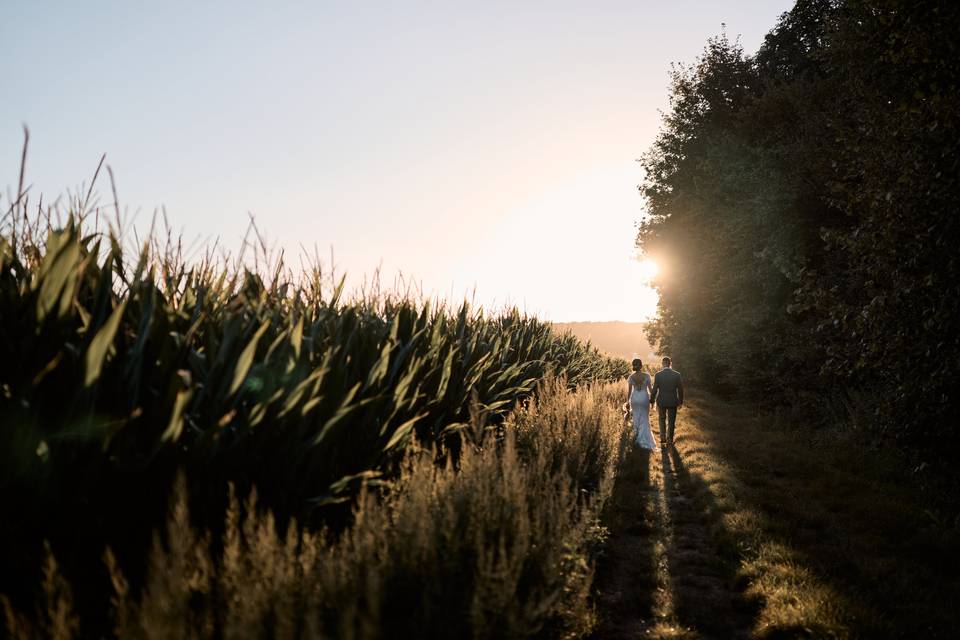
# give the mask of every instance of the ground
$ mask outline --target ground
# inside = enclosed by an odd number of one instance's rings
[[[599,620],[596,638],[634,638],[955,637],[960,627],[960,533],[926,508],[904,471],[877,462],[877,453],[863,451],[855,439],[826,439],[801,427],[786,430],[746,409],[705,398],[681,409],[675,446],[647,453],[635,448],[629,454],[603,518],[611,536],[598,566],[596,597]]]

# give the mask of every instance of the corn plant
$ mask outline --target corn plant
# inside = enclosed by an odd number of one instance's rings
[[[436,448],[442,458],[458,451],[464,427],[478,410],[493,424],[552,370],[563,375],[570,385],[625,375],[626,363],[603,356],[571,335],[557,335],[548,324],[513,310],[492,317],[466,303],[456,307],[397,295],[344,296],[343,280],[327,286],[318,267],[293,277],[279,260],[269,268],[236,268],[207,256],[191,263],[183,259],[177,242],[148,239],[136,252],[124,247],[117,232],[90,230],[89,218],[77,212],[56,225],[51,216],[29,218],[19,207],[0,223],[0,487],[5,503],[18,513],[17,526],[2,529],[4,548],[27,551],[3,556],[0,591],[18,591],[18,579],[39,565],[39,540],[78,552],[64,554],[65,571],[82,572],[91,545],[110,544],[125,563],[136,564],[150,544],[150,531],[162,521],[173,474],[184,469],[190,485],[194,518],[212,528],[224,506],[227,481],[246,492],[256,485],[261,501],[282,523],[291,518],[312,526],[343,526],[358,488],[393,476],[407,446],[415,440]]]

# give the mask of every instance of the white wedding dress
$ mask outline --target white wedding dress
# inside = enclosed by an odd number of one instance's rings
[[[638,387],[631,382],[630,402],[633,420],[634,435],[638,446],[645,449],[656,449],[656,445],[649,422],[649,408],[650,400],[647,390],[650,380],[648,374],[643,374],[642,386]]]

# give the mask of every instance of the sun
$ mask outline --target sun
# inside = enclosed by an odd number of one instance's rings
[[[631,282],[628,286],[630,298],[636,306],[636,310],[644,322],[648,321],[656,316],[658,309],[659,295],[653,284],[656,277],[660,270],[658,263],[654,260],[649,258],[633,260],[631,267],[632,277]]]
[[[640,273],[644,280],[651,283],[659,272],[659,265],[653,260],[648,258],[639,262]]]

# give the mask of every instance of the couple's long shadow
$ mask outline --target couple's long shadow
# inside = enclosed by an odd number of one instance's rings
[[[656,487],[652,484],[650,475],[651,453],[627,443],[627,450],[613,488],[602,515],[603,522],[610,532],[604,553],[598,561],[595,598],[602,615],[592,637],[599,638],[634,638],[654,617],[654,597],[657,586],[657,568],[654,550],[656,535]]]
[[[680,451],[668,446],[654,453],[631,445],[602,516],[610,532],[606,553],[597,564],[597,603],[603,613],[594,637],[603,638],[637,637],[662,621],[695,630],[705,637],[728,638],[748,635],[759,611],[759,603],[746,597],[737,579],[741,558],[734,538],[723,525],[722,512],[703,477],[687,468]],[[669,620],[657,620],[663,614],[663,594],[657,591],[665,576],[669,593]],[[661,464],[662,485],[652,480],[651,465]],[[658,553],[657,542],[663,542],[664,549]]]
[[[723,514],[708,484],[701,475],[688,469],[679,450],[673,446],[662,447],[660,453],[663,481],[663,508],[661,527],[668,526],[671,534],[665,552],[672,596],[672,610],[678,623],[712,637],[736,637],[749,635],[762,605],[755,599],[747,597],[737,576],[742,559],[735,538],[723,524]]]

